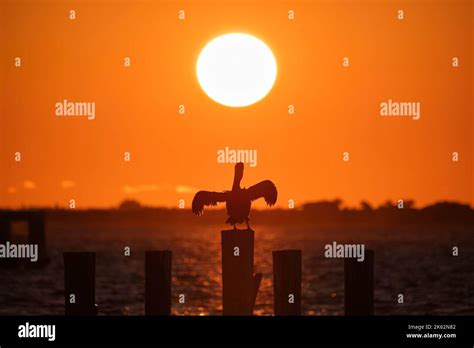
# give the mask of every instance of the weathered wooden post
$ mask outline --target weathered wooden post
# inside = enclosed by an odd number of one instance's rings
[[[95,252],[63,252],[65,276],[64,278],[65,294],[65,315],[79,315],[92,316],[97,315],[98,309],[95,303]]]
[[[0,212],[0,244],[4,244],[5,245],[7,241],[11,241],[11,222],[10,217],[8,212]],[[17,260],[15,259],[1,258],[0,261],[0,267],[11,268],[11,267],[15,267],[17,264]]]
[[[172,261],[172,252],[168,250],[161,251],[146,251],[145,256],[145,315],[171,315],[171,305]]]
[[[29,231],[28,238],[30,244],[34,244],[38,245],[38,265],[41,265],[49,261],[48,260],[46,245],[45,224],[45,213],[42,211],[36,211],[32,212],[28,218],[28,227]]]
[[[1,213],[0,211],[0,242],[1,244],[5,244],[5,242],[10,240],[11,236],[11,225],[9,217],[7,212],[2,211]]]
[[[355,258],[346,258],[344,261],[345,285],[345,315],[364,316],[374,314],[374,250],[366,250],[364,261],[360,262]]]
[[[28,225],[28,243],[38,245],[38,258],[36,262],[30,262],[30,260],[12,259],[4,259],[0,261],[0,265],[11,266],[17,266],[21,265],[30,266],[41,266],[45,264],[49,261],[47,254],[46,245],[45,222],[45,211],[2,211],[0,214],[0,243],[4,245],[7,241],[15,243],[15,238],[12,234],[12,221],[26,221]]]
[[[223,315],[253,315],[253,311],[258,290],[262,276],[261,274],[254,275],[254,231],[249,229],[243,230],[234,229],[221,231],[222,269],[222,273]]]
[[[255,306],[257,296],[259,288],[263,275],[262,273],[256,273],[253,278],[253,286],[252,305],[252,313],[253,315],[253,310]]]
[[[273,276],[274,298],[274,315],[301,315],[301,292],[302,270],[302,250],[281,250],[279,251],[273,251]]]
[[[5,244],[6,242],[11,240],[11,224],[10,219],[7,212],[2,211],[1,213],[0,211],[0,244]],[[0,266],[3,267],[10,267],[14,266],[16,260],[1,258],[0,261]]]

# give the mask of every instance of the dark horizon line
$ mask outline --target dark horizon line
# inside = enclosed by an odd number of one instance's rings
[[[0,211],[22,211],[35,210],[58,211],[107,211],[154,210],[181,210],[186,211],[192,209],[189,207],[184,208],[154,205],[142,205],[139,201],[131,199],[125,199],[116,206],[102,207],[85,207],[69,208],[65,206],[22,206],[19,208],[15,208],[0,206]],[[329,207],[336,208],[340,211],[357,211],[378,210],[394,208],[398,208],[398,201],[387,200],[379,205],[373,205],[369,202],[365,200],[360,201],[358,206],[343,206],[344,201],[340,199],[334,199],[332,200],[311,200],[304,203],[296,205],[295,208],[283,207],[269,207],[264,208],[254,207],[252,211],[273,211],[277,210],[292,211],[302,211],[306,209]],[[439,206],[454,206],[467,208],[474,211],[474,205],[452,200],[440,200],[433,203],[418,207],[415,206],[416,201],[411,199],[403,199],[403,209],[422,210],[427,208]],[[225,210],[225,206],[213,207],[208,210],[216,211]]]

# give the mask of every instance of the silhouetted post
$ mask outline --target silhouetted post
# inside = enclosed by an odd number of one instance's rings
[[[46,247],[45,224],[45,213],[40,211],[32,212],[28,220],[29,237],[28,238],[30,244],[38,244],[38,259],[37,263],[41,264],[48,260],[47,255]]]
[[[254,265],[254,231],[249,229],[243,230],[225,230],[221,232],[222,263],[223,311],[223,315],[253,315],[253,310],[262,275],[253,273]]]
[[[14,236],[12,236],[12,221],[26,221],[28,225],[28,244],[36,244],[38,247],[38,258],[36,262],[32,262],[28,259],[3,259],[0,261],[0,265],[13,266],[23,265],[28,266],[40,266],[45,264],[48,260],[46,248],[45,221],[45,211],[2,211],[0,214],[0,243],[4,245],[7,241],[14,242]]]
[[[252,305],[252,315],[253,313],[253,309],[255,306],[257,296],[259,288],[263,275],[262,273],[256,273],[253,278],[253,286]]]
[[[5,244],[5,242],[10,240],[11,236],[11,225],[9,217],[8,219],[8,214],[5,212],[0,212],[0,242],[1,244]]]
[[[95,301],[95,252],[63,252],[65,276],[64,278],[65,294],[65,315],[81,315],[92,316],[97,315],[98,310]]]
[[[4,244],[8,241],[11,241],[11,223],[10,218],[8,212],[0,212],[0,244]],[[0,267],[13,267],[18,264],[16,259],[1,258],[0,261]]]
[[[172,252],[168,250],[162,251],[147,251],[145,254],[145,315],[171,315],[171,305],[172,261]]]
[[[273,251],[273,276],[274,298],[274,315],[301,315],[301,291],[302,269],[302,254],[301,250],[281,250],[279,251]]]
[[[361,316],[374,314],[374,254],[373,250],[365,250],[365,256],[364,261],[360,262],[355,258],[346,258],[344,261],[345,285],[345,315],[352,315]]]

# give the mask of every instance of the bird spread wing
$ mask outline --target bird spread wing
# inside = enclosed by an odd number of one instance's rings
[[[194,214],[199,215],[203,215],[204,206],[215,206],[218,202],[222,202],[226,201],[227,197],[227,192],[216,192],[204,191],[200,191],[195,194],[192,203],[192,210]]]
[[[276,187],[271,180],[266,180],[252,186],[247,189],[249,196],[252,201],[260,198],[264,198],[267,204],[271,206],[275,204],[277,200],[277,191]]]

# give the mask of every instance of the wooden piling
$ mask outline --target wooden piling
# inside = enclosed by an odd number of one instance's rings
[[[0,266],[15,267],[22,265],[27,267],[44,266],[49,260],[47,255],[45,225],[45,211],[34,210],[32,211],[0,211],[0,243],[4,245],[7,241],[15,243],[15,239],[12,235],[12,222],[17,221],[26,221],[28,225],[28,243],[38,245],[38,260],[32,263],[30,259],[4,259],[0,260]]]
[[[29,243],[38,245],[38,260],[36,264],[40,265],[49,261],[48,260],[46,245],[45,224],[45,213],[41,211],[38,211],[31,214],[28,220],[28,226],[29,230],[28,239]]]
[[[97,315],[98,309],[95,303],[95,252],[63,252],[64,266],[65,308],[65,314],[69,315],[92,316]]]
[[[7,212],[0,212],[0,244],[4,244],[8,241],[11,241],[11,223],[9,215]],[[0,258],[0,267],[5,268],[12,268],[16,267],[19,263],[17,259]]]
[[[172,252],[168,250],[161,251],[147,251],[145,254],[145,315],[171,315],[171,305],[172,261]]]
[[[0,244],[4,244],[11,239],[11,225],[10,220],[7,213],[5,212],[0,212]]]
[[[263,275],[262,273],[258,273],[254,275],[253,280],[253,286],[252,305],[252,312],[253,314],[253,309],[255,306],[257,296],[258,292],[261,282]]]
[[[301,292],[302,270],[302,250],[281,250],[279,251],[273,251],[273,276],[274,298],[274,315],[301,315]]]
[[[344,261],[345,287],[345,315],[360,316],[374,315],[374,254],[373,250],[365,250],[365,256],[364,261],[360,262],[355,258],[346,258]]]
[[[234,229],[221,231],[222,269],[222,281],[223,315],[253,315],[253,311],[262,275],[257,273],[254,277],[254,231],[249,229],[243,230]]]

